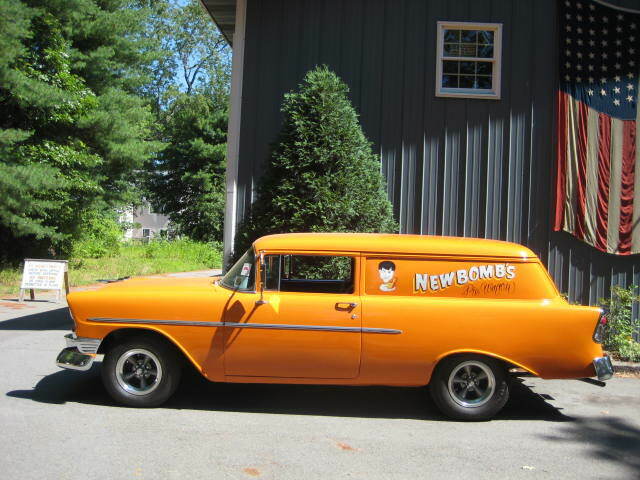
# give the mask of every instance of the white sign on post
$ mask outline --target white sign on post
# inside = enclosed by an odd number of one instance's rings
[[[25,259],[19,300],[21,303],[24,299],[24,294],[26,290],[30,290],[31,299],[35,298],[34,293],[34,289],[57,290],[57,300],[59,303],[61,294],[63,287],[68,294],[68,261],[62,260]]]

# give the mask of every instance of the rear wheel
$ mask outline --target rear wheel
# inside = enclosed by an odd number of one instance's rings
[[[471,421],[488,420],[501,410],[508,400],[509,393],[508,378],[506,370],[500,362],[492,358],[470,354],[452,356],[441,361],[434,372],[430,384],[431,395],[438,408],[446,415],[454,419]]]
[[[175,352],[171,347],[161,340],[149,337],[137,337],[125,341],[112,347],[106,354],[102,366],[102,377],[105,387],[114,400],[124,405],[140,407],[154,407],[162,404],[171,396],[177,387],[181,374],[181,368],[179,360]]]

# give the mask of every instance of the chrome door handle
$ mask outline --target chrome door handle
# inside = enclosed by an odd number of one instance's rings
[[[339,302],[335,304],[336,309],[343,310],[349,310],[354,309],[358,305],[357,303],[349,302]]]

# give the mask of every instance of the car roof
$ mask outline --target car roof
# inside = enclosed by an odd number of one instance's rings
[[[536,256],[530,249],[518,244],[496,240],[456,237],[400,234],[355,233],[292,233],[263,236],[254,242],[255,251],[268,250],[347,252],[377,253],[382,254],[405,254],[482,257],[535,258]]]

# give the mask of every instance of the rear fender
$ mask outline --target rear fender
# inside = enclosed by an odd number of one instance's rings
[[[538,377],[538,373],[531,367],[507,357],[495,353],[482,350],[470,349],[458,349],[445,352],[438,356],[433,365],[432,369],[428,375],[427,382],[429,382],[434,371],[442,360],[454,355],[473,354],[490,357],[501,361],[508,365],[520,368]]]

